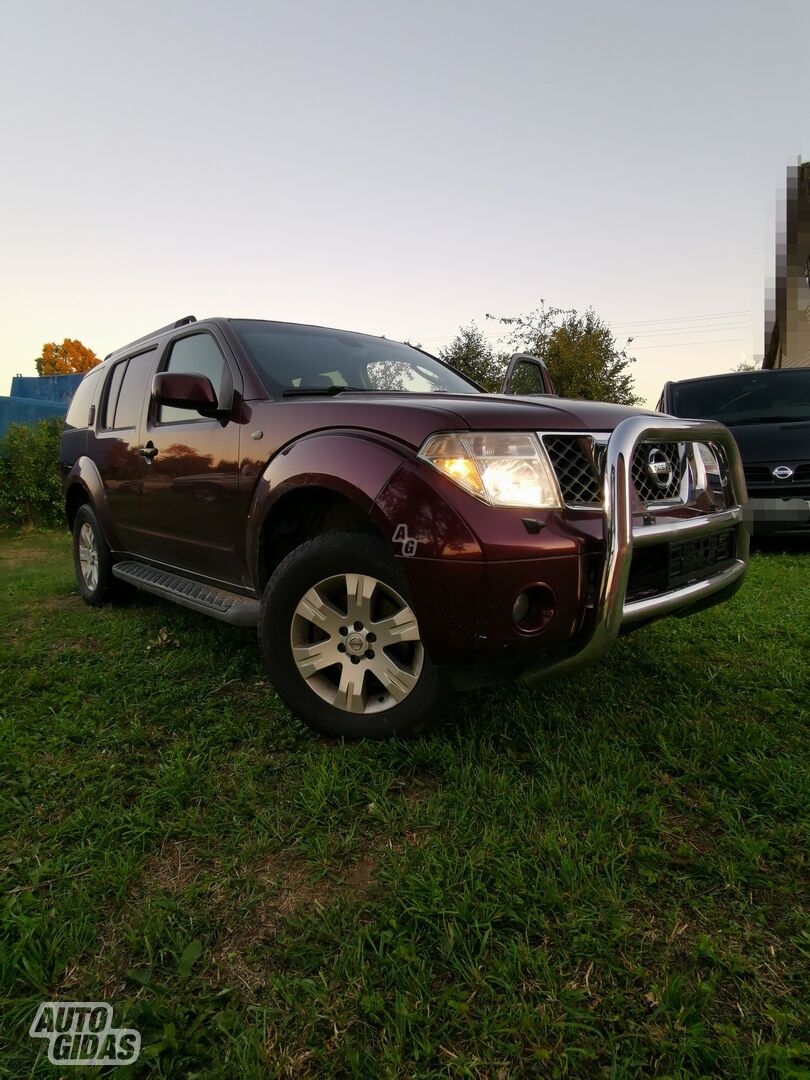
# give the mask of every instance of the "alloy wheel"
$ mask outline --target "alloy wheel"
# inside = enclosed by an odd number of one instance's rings
[[[82,576],[85,584],[89,590],[94,591],[97,587],[99,578],[98,551],[95,536],[91,525],[85,522],[81,525],[78,544],[79,552],[79,560]]]
[[[347,573],[326,578],[308,590],[298,603],[292,619],[290,636],[293,658],[300,675],[314,693],[330,704],[351,713],[367,714],[385,711],[403,702],[417,685],[424,660],[424,651],[415,614],[405,600],[390,586],[370,575]]]

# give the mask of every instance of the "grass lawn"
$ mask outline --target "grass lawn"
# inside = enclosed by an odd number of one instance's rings
[[[90,610],[75,595],[66,533],[0,537],[0,876],[0,1076],[57,1075],[27,1031],[40,1000],[107,1000],[115,1007],[115,1023],[140,1029],[145,1051],[129,1073],[164,1077],[612,1077],[657,1076],[810,1077],[810,548],[756,555],[746,587],[730,604],[687,620],[668,620],[624,639],[598,667],[534,691],[516,686],[464,697],[457,719],[418,741],[343,745],[315,738],[287,714],[264,677],[252,631],[234,629],[144,595],[128,608]]]

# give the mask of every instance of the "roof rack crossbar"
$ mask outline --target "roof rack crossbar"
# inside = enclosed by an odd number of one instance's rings
[[[149,340],[169,331],[193,323],[197,321],[196,316],[192,315],[187,315],[173,322],[155,330],[129,343],[125,346],[105,356],[105,361],[118,353],[126,351],[139,344]]]

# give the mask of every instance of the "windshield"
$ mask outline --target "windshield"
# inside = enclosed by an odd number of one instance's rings
[[[718,420],[724,424],[810,420],[810,370],[801,370],[735,374],[680,382],[673,385],[673,413],[680,417]]]
[[[479,394],[481,390],[461,375],[434,358],[411,346],[368,335],[310,326],[263,321],[231,320],[231,325],[252,361],[269,394],[275,397],[291,391],[313,390],[323,392],[332,387],[347,387],[358,390],[415,393],[446,392],[461,394]]]

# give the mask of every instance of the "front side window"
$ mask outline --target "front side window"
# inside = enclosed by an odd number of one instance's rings
[[[541,367],[533,362],[524,360],[517,363],[511,377],[508,392],[513,395],[532,396],[548,394],[544,384]]]
[[[182,338],[173,344],[168,363],[164,370],[170,372],[195,373],[208,377],[220,403],[222,399],[223,390],[226,380],[226,366],[224,358],[214,339],[208,334],[203,333]],[[201,420],[200,416],[191,410],[162,405],[158,411],[157,422],[164,423],[186,422]]]
[[[461,394],[478,394],[480,389],[461,375],[438,360],[409,345],[373,336],[318,327],[253,320],[232,320],[231,325],[252,361],[268,393],[274,397],[281,397],[286,390],[327,389],[341,385],[355,390],[406,393],[443,392]]]

